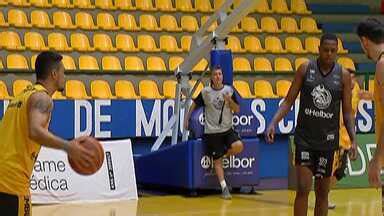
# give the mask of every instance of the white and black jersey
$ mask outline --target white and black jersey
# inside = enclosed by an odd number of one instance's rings
[[[204,108],[205,123],[204,132],[206,134],[222,133],[232,129],[233,124],[232,123],[233,114],[230,109],[229,104],[226,104],[223,95],[227,94],[231,96],[234,102],[238,104],[238,100],[234,90],[231,86],[225,85],[220,89],[214,89],[211,87],[205,87],[194,101],[198,108],[199,107],[203,106]]]
[[[342,75],[342,66],[336,63],[328,74],[324,75],[320,70],[317,61],[311,61],[308,65],[300,93],[300,105],[296,129],[295,130],[295,144],[302,149],[325,151],[334,150],[338,148],[339,136],[339,130],[340,106],[343,92]]]

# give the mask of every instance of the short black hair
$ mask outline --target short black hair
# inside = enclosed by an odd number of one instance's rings
[[[45,52],[42,52],[37,56],[35,64],[35,68],[36,78],[41,80],[45,80],[48,76],[49,74],[52,70],[57,68],[63,57],[59,54],[55,52],[47,51],[43,51]]]
[[[375,18],[367,18],[359,23],[356,31],[359,37],[365,37],[376,44],[384,43],[384,26],[382,22]]]
[[[323,34],[320,40],[320,45],[323,44],[323,43],[325,40],[329,40],[336,41],[336,43],[338,43],[338,39],[336,35],[334,34],[328,33],[324,33],[326,34]]]

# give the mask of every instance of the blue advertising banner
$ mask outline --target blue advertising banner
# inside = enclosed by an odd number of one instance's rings
[[[98,138],[115,138],[138,137],[155,137],[159,136],[171,117],[175,104],[174,100],[55,100],[50,128],[54,133],[68,139],[84,135],[92,135]],[[254,137],[264,132],[283,99],[240,99],[241,112],[234,116],[233,121],[236,130],[244,137]],[[359,102],[356,124],[357,131],[365,133],[374,131],[374,110],[372,101],[365,101],[363,100]],[[296,125],[296,120],[299,109],[299,102],[298,99],[288,114],[277,126],[276,132],[282,134],[292,134]],[[201,109],[193,117],[191,125],[195,137],[200,137],[203,131],[204,118]],[[10,101],[0,101],[0,120],[9,102]],[[183,120],[184,113],[183,111],[179,117]],[[183,130],[183,124],[180,124],[180,131]]]
[[[223,165],[226,181],[233,187],[238,187],[246,185],[257,185],[259,180],[259,172],[260,156],[258,139],[243,139],[244,149],[239,155],[224,157],[223,161]],[[195,188],[218,188],[219,186],[218,180],[214,168],[213,158],[209,157],[206,152],[206,145],[203,144],[201,140],[193,140],[193,184]]]

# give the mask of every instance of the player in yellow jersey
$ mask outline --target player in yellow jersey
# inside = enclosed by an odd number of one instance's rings
[[[337,181],[341,180],[345,175],[345,170],[347,166],[347,159],[348,155],[351,160],[355,160],[357,157],[357,145],[353,146],[350,139],[342,118],[340,118],[339,145],[339,150],[335,157],[333,167],[333,175],[331,179],[331,189],[336,185]],[[360,90],[358,83],[356,81],[355,75],[355,71],[351,69],[345,69],[350,72],[351,78],[352,105],[352,114],[355,119],[356,113],[357,115],[357,110],[360,99],[364,99],[368,100],[373,97],[367,92]],[[329,209],[333,209],[337,206],[329,202]]]
[[[36,84],[27,87],[21,94],[16,96],[9,104],[7,109],[0,124],[0,216],[31,216],[31,211],[30,185],[29,183],[35,161],[39,153],[41,145],[66,151],[71,157],[79,161],[84,165],[90,164],[92,155],[77,143],[83,138],[79,138],[71,141],[67,141],[54,135],[48,130],[53,104],[51,97],[55,91],[63,91],[65,82],[64,77],[64,67],[61,61],[63,56],[52,52],[43,52],[38,55],[35,62]]]
[[[384,165],[384,98],[384,56],[383,58],[384,50],[384,24],[378,20],[374,18],[369,18],[361,22],[360,22],[357,28],[357,33],[360,39],[361,45],[368,58],[376,62],[376,65],[374,91],[375,113],[376,117],[375,127],[376,139],[377,147],[374,155],[369,164],[368,172],[369,180],[370,184],[375,187],[381,187],[380,172],[381,169]]]

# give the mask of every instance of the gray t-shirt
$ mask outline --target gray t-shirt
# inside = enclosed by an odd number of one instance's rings
[[[217,90],[212,88],[209,86],[204,88],[201,92],[195,100],[194,98],[194,103],[199,107],[203,106],[204,108],[205,123],[204,132],[205,134],[209,134],[220,133],[225,132],[232,128],[232,122],[233,114],[230,109],[229,104],[225,103],[223,95],[228,93],[237,104],[238,104],[237,98],[233,88],[225,84],[222,89]]]

